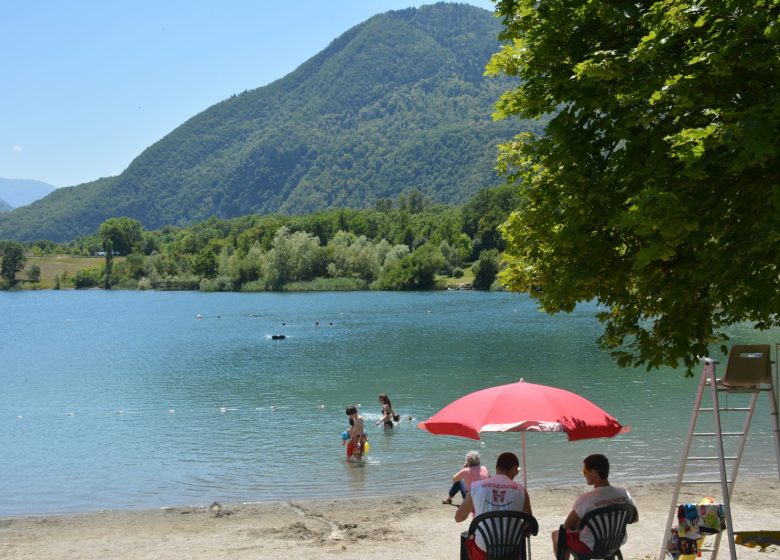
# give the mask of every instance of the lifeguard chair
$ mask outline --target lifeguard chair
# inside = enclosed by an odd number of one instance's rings
[[[730,351],[724,376],[720,380],[716,376],[717,361],[710,358],[702,358],[703,370],[691,416],[687,438],[684,446],[659,560],[663,560],[667,554],[667,545],[677,510],[681,486],[685,484],[719,484],[722,492],[723,508],[731,560],[737,560],[734,530],[731,515],[731,497],[745,445],[750,424],[760,393],[766,393],[770,401],[771,426],[779,478],[780,474],[780,429],[778,425],[778,404],[773,381],[769,345],[734,345]],[[690,462],[717,463],[720,479],[685,479],[685,473]],[[691,456],[691,448],[694,438],[714,438],[717,450],[717,456]],[[738,431],[723,431],[720,415],[733,412],[744,413],[742,429]],[[700,412],[713,412],[714,431],[697,431],[697,422]],[[746,394],[749,402],[746,406],[733,406],[728,403],[728,394]],[[736,438],[735,454],[727,456],[724,451],[724,438]],[[702,408],[702,400],[707,387],[710,387],[712,406]],[[710,560],[716,559],[722,533],[717,532]],[[721,404],[719,397],[723,393],[727,393],[726,404]]]

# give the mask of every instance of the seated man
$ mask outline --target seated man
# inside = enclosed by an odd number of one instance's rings
[[[530,500],[526,488],[521,484],[512,480],[517,476],[519,469],[519,462],[517,456],[512,453],[507,452],[501,454],[496,460],[496,476],[472,482],[470,489],[455,514],[455,521],[461,522],[467,519],[472,513],[476,516],[486,512],[506,510],[513,511],[519,511],[532,514]],[[466,542],[471,560],[480,560],[486,558],[485,547],[480,535],[476,534],[476,538],[470,539]]]
[[[563,525],[566,530],[566,543],[567,549],[564,555],[565,560],[570,557],[569,550],[586,554],[591,552],[594,544],[594,537],[586,527],[580,532],[576,530],[580,521],[588,511],[597,508],[617,504],[634,504],[633,500],[627,491],[623,488],[611,486],[608,481],[609,469],[609,460],[603,455],[595,454],[584,458],[583,474],[588,484],[594,486],[594,490],[581,495],[575,502]],[[558,538],[559,530],[552,533],[553,548],[557,558]]]

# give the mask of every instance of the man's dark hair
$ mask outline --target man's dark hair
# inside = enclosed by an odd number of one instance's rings
[[[586,469],[597,471],[601,479],[607,479],[609,475],[610,467],[607,457],[601,454],[592,454],[584,459],[584,465]]]
[[[519,462],[518,457],[513,453],[509,452],[505,452],[498,456],[496,463],[496,470],[498,471],[507,472],[514,467],[519,467]]]
[[[346,415],[356,414],[357,413],[357,409],[356,406],[352,405],[350,405],[346,407]]]

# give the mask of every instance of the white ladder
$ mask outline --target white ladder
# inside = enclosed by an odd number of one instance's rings
[[[771,373],[768,377],[768,383],[749,387],[732,387],[721,385],[716,377],[717,361],[709,358],[702,358],[703,369],[692,412],[686,441],[684,445],[659,559],[664,560],[667,553],[667,545],[677,509],[680,490],[683,484],[719,484],[723,498],[724,512],[731,560],[737,560],[733,523],[731,515],[731,498],[751,422],[760,393],[765,392],[769,395],[772,428],[779,478],[780,476],[780,429],[778,425],[778,405]],[[701,463],[717,462],[719,479],[684,479],[689,461]],[[715,438],[717,456],[691,456],[691,446],[694,438]],[[745,413],[741,431],[724,431],[722,427],[721,414],[725,412],[732,413],[738,412]],[[749,402],[748,406],[737,406],[721,405],[719,396],[721,392],[749,394]],[[697,422],[700,412],[712,412],[714,423],[714,431],[697,431]],[[726,455],[724,449],[724,438],[736,438],[736,449],[733,455]],[[710,560],[716,560],[722,533],[716,533]],[[710,389],[712,406],[702,408],[702,400],[708,386]],[[727,473],[727,461],[730,469]]]

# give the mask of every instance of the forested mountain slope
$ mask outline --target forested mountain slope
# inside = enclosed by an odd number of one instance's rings
[[[146,228],[195,223],[212,215],[227,218],[246,214],[277,212],[299,214],[340,207],[364,208],[414,187],[435,202],[451,204],[464,203],[480,189],[495,184],[496,144],[526,127],[541,126],[536,122],[492,122],[493,103],[509,83],[483,76],[484,65],[498,46],[499,22],[486,10],[460,4],[438,4],[377,15],[344,33],[322,51],[287,76],[267,86],[233,96],[195,116],[139,155],[121,175],[58,191],[35,204],[0,217],[0,238],[65,240],[93,231],[110,216],[128,216],[141,221]]]

